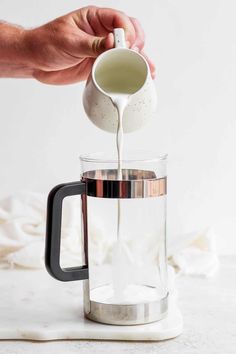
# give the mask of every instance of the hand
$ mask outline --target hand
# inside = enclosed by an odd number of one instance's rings
[[[104,51],[114,47],[114,38],[112,33],[113,29],[119,27],[124,28],[128,47],[136,50],[142,53],[146,58],[149,64],[153,79],[155,75],[155,66],[146,56],[143,52],[144,42],[144,33],[142,28],[137,19],[129,17],[122,12],[113,9],[90,6],[70,13],[40,27],[30,30],[25,30],[23,35],[28,61],[33,69],[32,73],[33,77],[42,82],[48,84],[69,84],[81,81],[87,79],[94,61],[98,55]]]

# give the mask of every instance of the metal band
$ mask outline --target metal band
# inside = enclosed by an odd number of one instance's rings
[[[165,195],[167,191],[167,181],[166,177],[156,178],[155,173],[151,171],[132,169],[122,169],[122,180],[118,180],[117,176],[118,172],[117,169],[113,169],[109,170],[98,170],[85,172],[82,177],[82,180],[86,182],[87,188],[86,194],[89,196],[101,198],[138,198],[157,197]]]
[[[149,323],[160,320],[166,316],[168,312],[168,303],[169,295],[168,293],[161,299],[155,301],[142,303],[132,304],[111,304],[98,302],[90,300],[90,293],[88,280],[84,280],[84,311],[87,318],[97,322],[108,324],[119,325],[135,325]]]

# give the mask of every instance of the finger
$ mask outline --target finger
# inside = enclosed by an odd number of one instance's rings
[[[110,33],[105,37],[98,37],[89,35],[86,40],[87,42],[88,43],[84,45],[87,45],[87,57],[93,57],[95,58],[102,53],[107,50],[113,48],[114,44],[114,37],[112,33]]]
[[[156,70],[154,62],[142,51],[140,51],[140,53],[146,60],[149,66],[150,70],[150,72],[153,80],[156,76]]]
[[[97,8],[97,13],[96,11],[99,20],[102,24],[107,30],[108,32],[112,32],[115,28],[123,28],[125,31],[126,40],[130,42],[131,46],[135,41],[136,37],[136,34],[134,26],[132,22],[129,17],[125,14],[123,12],[108,8]]]
[[[106,50],[109,49],[113,48],[114,46],[114,37],[113,33],[109,33],[106,39],[106,45],[105,43]]]
[[[74,55],[79,57],[86,58],[95,58],[102,53],[108,49],[112,48],[114,43],[113,34],[109,34],[105,37],[100,37],[92,35],[86,33],[81,31],[81,33],[73,43],[73,51]]]
[[[139,21],[135,18],[133,18],[131,17],[130,19],[133,24],[135,30],[136,36],[135,41],[132,46],[131,48],[134,49],[137,47],[140,50],[142,50],[144,46],[145,42],[145,34],[143,29]]]
[[[90,59],[85,59],[84,61],[77,65],[63,70],[53,71],[49,72],[38,70],[33,73],[34,78],[43,83],[53,85],[64,85],[76,83],[87,79],[91,71],[92,66],[94,61],[94,59],[88,58]]]
[[[94,7],[89,7],[87,12],[86,17],[89,26],[92,30],[92,33],[85,31],[88,33],[99,36],[104,37],[106,37],[109,32],[109,31],[104,25],[97,13],[97,9],[99,8],[92,6]]]
[[[98,41],[98,39],[94,38],[94,43],[92,47],[96,49],[91,52],[89,49],[89,56],[95,56],[99,53],[114,46],[114,38],[109,34],[113,32],[114,28],[124,28],[125,32],[125,37],[129,47],[135,42],[136,36],[136,32],[133,23],[129,17],[122,12],[114,9],[106,8],[98,8],[93,6],[89,6],[81,9],[72,13],[71,12],[73,19],[83,34],[88,34],[92,36],[106,38],[105,43]],[[84,53],[86,50],[86,46],[84,46]],[[91,49],[91,41],[90,43],[90,49]]]

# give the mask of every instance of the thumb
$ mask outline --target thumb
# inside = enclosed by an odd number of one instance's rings
[[[110,33],[105,37],[101,37],[95,36],[88,34],[85,35],[82,42],[83,42],[81,46],[82,52],[81,54],[85,57],[88,57],[95,58],[102,53],[107,50],[112,48],[114,45],[114,38],[112,33]]]

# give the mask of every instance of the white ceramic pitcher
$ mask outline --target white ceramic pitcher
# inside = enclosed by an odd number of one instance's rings
[[[125,133],[131,132],[137,130],[147,123],[152,117],[156,107],[156,92],[150,72],[148,64],[144,57],[136,51],[126,48],[124,30],[120,28],[114,29],[115,48],[102,53],[95,61],[90,75],[86,84],[83,96],[83,103],[85,111],[90,120],[98,127],[109,132],[116,133],[118,124],[118,115],[117,110],[114,106],[111,97],[116,94],[123,94],[129,96],[128,104],[124,112],[123,123],[123,129]]]

